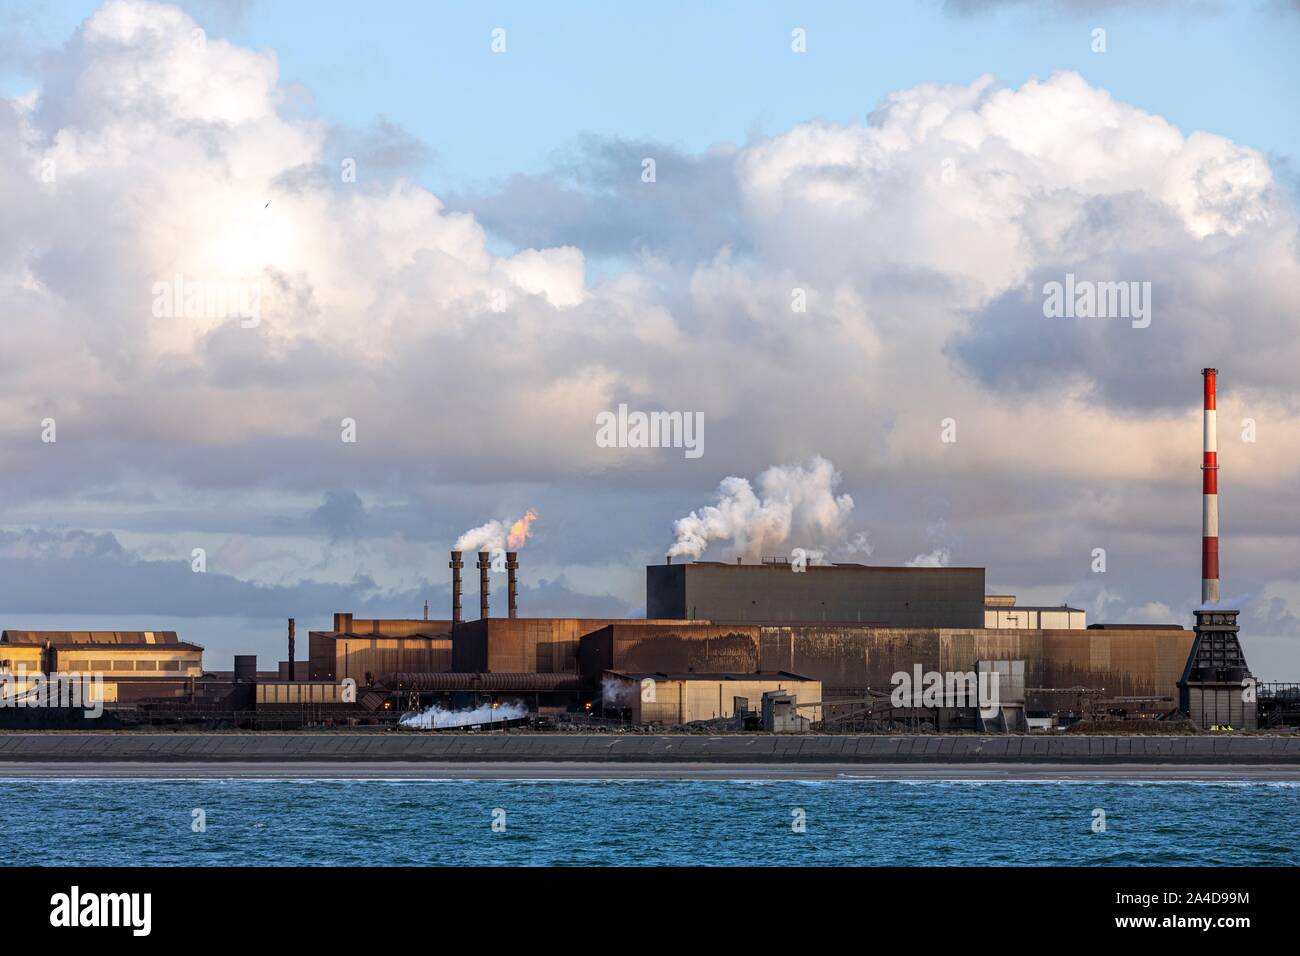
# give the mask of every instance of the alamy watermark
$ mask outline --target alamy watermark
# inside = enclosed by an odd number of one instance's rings
[[[1129,318],[1133,328],[1148,328],[1151,323],[1152,298],[1150,281],[1124,281],[1096,282],[1088,280],[1076,280],[1074,273],[1067,273],[1064,282],[1050,281],[1044,284],[1042,291],[1044,296],[1043,315],[1049,318]]]
[[[982,716],[987,719],[995,718],[1000,710],[1000,675],[992,670],[957,672],[923,671],[922,664],[915,664],[912,672],[903,671],[895,672],[891,678],[893,689],[890,699],[893,707],[940,708],[948,707],[955,708],[978,707]]]
[[[0,671],[0,708],[15,707],[31,707],[81,709],[88,718],[99,718],[104,712],[103,674],[99,672],[87,674],[76,672],[59,672],[47,674],[38,671],[28,675],[26,668],[20,665],[16,672]]]
[[[616,411],[602,411],[596,415],[596,445],[602,448],[682,448],[686,459],[696,459],[702,456],[704,420],[703,412],[629,411],[627,404],[621,403]]]
[[[152,313],[155,318],[224,319],[238,317],[242,328],[253,328],[261,323],[261,284],[240,279],[223,279],[195,280],[178,273],[172,279],[157,281],[152,287]]]

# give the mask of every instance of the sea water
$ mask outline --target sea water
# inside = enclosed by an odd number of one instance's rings
[[[0,824],[11,865],[635,865],[1166,865],[1300,865],[1300,786],[1292,782],[986,782],[822,780],[813,781],[509,780],[0,779]]]

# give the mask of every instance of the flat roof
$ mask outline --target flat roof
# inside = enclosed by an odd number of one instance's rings
[[[909,566],[872,565],[844,562],[817,564],[808,562],[805,570],[885,571],[906,572],[941,571],[986,571],[983,566]],[[791,561],[766,561],[762,563],[733,563],[721,561],[701,561],[683,562],[676,564],[650,565],[646,567],[701,567],[738,569],[742,570],[755,569],[777,570],[789,573]]]
[[[1152,624],[1148,623],[1138,624],[1096,623],[1089,625],[1087,629],[1136,630],[1188,630],[1184,626],[1176,624]]]
[[[1065,611],[1077,613],[1085,613],[1084,609],[1075,608],[1064,605],[1054,606],[1006,605],[991,605],[986,603],[985,610],[1015,611],[1019,610],[1030,611]]]
[[[54,645],[133,645],[137,644],[146,646],[165,645],[175,646],[181,643],[175,631],[93,631],[11,630],[7,629],[0,633],[0,643],[15,645],[44,645],[47,641]]]
[[[330,631],[322,632],[308,632],[313,635],[337,639],[367,639],[390,640],[420,639],[425,640],[451,640],[451,632],[397,634],[337,632]]]
[[[126,650],[132,651],[145,650],[158,652],[185,651],[202,651],[204,647],[186,642],[163,644],[159,643],[151,644],[144,643],[134,644],[96,644],[82,643],[54,644],[53,646],[63,652],[65,656],[75,653],[90,654],[100,652],[112,652]]]
[[[632,680],[654,679],[663,680],[677,680],[744,681],[774,681],[779,680],[811,682],[815,679],[785,671],[773,671],[746,673],[700,672],[628,672],[608,669],[605,673]]]

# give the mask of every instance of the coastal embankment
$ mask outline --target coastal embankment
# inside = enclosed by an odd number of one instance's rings
[[[771,735],[443,733],[321,731],[300,733],[53,732],[0,734],[0,773],[13,776],[17,765],[205,764],[278,765],[303,764],[479,764],[688,765],[694,764],[763,766],[826,765],[844,766],[1048,764],[1058,766],[1096,767],[1109,765],[1290,766],[1300,772],[1300,735],[1087,736],[1079,735]]]

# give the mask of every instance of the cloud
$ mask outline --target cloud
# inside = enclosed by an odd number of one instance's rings
[[[608,257],[631,263],[646,254],[672,261],[691,263],[727,247],[743,253],[750,249],[739,219],[740,190],[734,167],[741,150],[726,143],[696,156],[658,143],[587,135],[571,149],[556,155],[546,173],[512,176],[495,191],[448,196],[448,208],[470,212],[492,233],[519,247],[575,246],[592,258]],[[655,182],[643,182],[643,162],[649,158],[655,162]]]
[[[24,540],[22,548],[72,549],[19,604],[50,606],[79,574],[90,574],[82,607],[261,608],[402,605],[462,530],[536,503],[548,534],[529,549],[530,567],[609,606],[639,603],[637,564],[657,559],[671,520],[695,513],[722,476],[761,475],[774,462],[834,461],[833,503],[848,495],[881,563],[898,563],[950,541],[918,542],[937,521],[952,529],[963,561],[990,566],[990,580],[1053,593],[1096,594],[1086,555],[1108,546],[1119,610],[1161,603],[1180,616],[1197,571],[1200,367],[1220,365],[1226,571],[1300,581],[1298,558],[1284,544],[1300,531],[1300,413],[1293,384],[1300,348],[1296,213],[1267,156],[1211,132],[1183,131],[1068,72],[1006,88],[990,77],[896,89],[862,122],[811,121],[695,154],[652,142],[588,137],[541,172],[474,195],[438,197],[414,179],[433,152],[386,118],[348,129],[297,116],[273,51],[249,49],[211,34],[195,46],[196,21],[181,9],[133,0],[108,0],[53,57],[33,61],[34,93],[0,101],[0,435],[0,522],[9,529],[68,528],[171,560],[78,555],[85,542]],[[632,408],[698,411],[709,421],[703,460],[595,445],[593,417],[625,400]],[[1041,288],[1069,273],[1092,280],[1150,281],[1152,325],[1044,318]],[[214,309],[157,313],[158,287],[256,293],[259,321]],[[250,535],[226,554],[248,579],[191,576],[185,556],[201,532],[216,543]],[[1259,422],[1259,442],[1227,442],[1245,416]],[[42,419],[57,420],[58,442],[40,441]],[[656,183],[641,182],[644,158],[656,158]],[[759,513],[774,491],[750,485]],[[347,157],[357,159],[355,183],[339,175]],[[342,441],[344,419],[356,422],[356,442]],[[949,417],[959,440],[940,440]]]
[[[347,537],[353,537],[362,529],[366,516],[366,510],[360,497],[355,491],[345,490],[331,490],[326,492],[324,502],[311,513],[313,521],[325,528],[330,537],[335,540]]]
[[[951,554],[948,548],[941,546],[927,553],[919,554],[904,564],[909,567],[945,567],[951,562]]]
[[[143,560],[120,545],[115,536],[77,531],[59,532],[0,532],[0,603],[9,615],[130,616],[139,618],[235,616],[249,618],[279,618],[296,613],[323,619],[332,609],[350,610],[359,616],[418,617],[424,600],[428,600],[432,619],[450,619],[450,581],[424,581],[405,589],[384,588],[366,574],[341,583],[307,579],[288,585],[266,585],[218,571],[194,572],[188,560]],[[622,617],[630,610],[629,604],[615,597],[576,593],[561,575],[520,581],[520,606],[529,616],[564,615]]]

